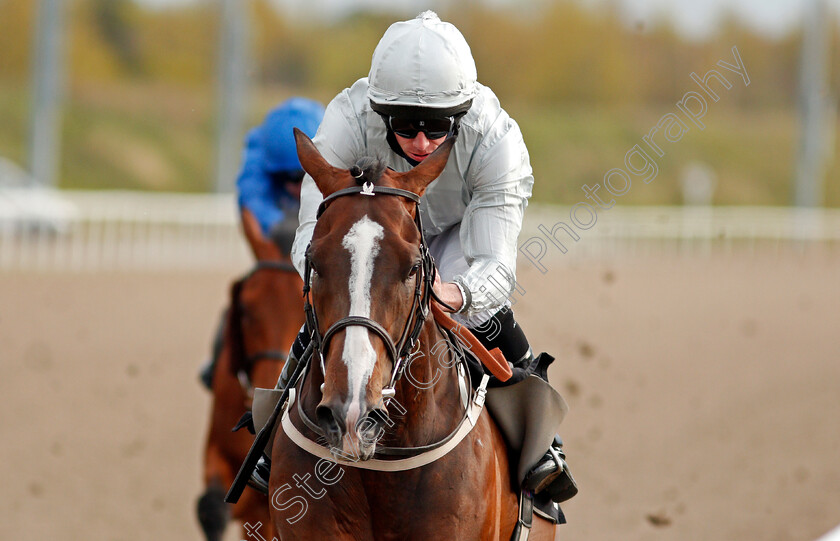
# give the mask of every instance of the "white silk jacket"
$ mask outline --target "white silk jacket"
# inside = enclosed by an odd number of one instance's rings
[[[421,200],[420,210],[427,241],[461,222],[460,243],[470,270],[454,279],[470,294],[471,302],[464,314],[469,315],[500,308],[504,304],[515,286],[517,243],[527,202],[532,193],[533,177],[528,154],[519,126],[501,107],[494,93],[481,84],[470,109],[461,120],[459,134],[442,175],[430,184]],[[368,79],[362,78],[336,96],[327,107],[324,118],[313,141],[326,160],[333,166],[348,169],[362,156],[377,156],[389,167],[398,172],[410,171],[411,165],[391,149],[386,140],[386,127],[381,117],[371,109],[367,95]],[[315,226],[317,209],[323,197],[311,177],[306,174],[301,189],[300,223],[292,250],[293,262],[299,273],[303,274],[305,253]]]

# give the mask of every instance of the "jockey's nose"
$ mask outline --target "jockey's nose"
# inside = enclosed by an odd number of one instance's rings
[[[421,153],[425,153],[430,146],[430,142],[425,133],[421,131],[417,135],[412,141],[415,148]]]

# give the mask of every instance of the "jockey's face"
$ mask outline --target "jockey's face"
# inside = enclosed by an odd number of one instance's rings
[[[434,139],[429,139],[424,132],[420,131],[414,138],[406,138],[395,133],[394,135],[400,147],[407,156],[420,163],[441,144],[445,141],[446,136]]]
[[[303,170],[297,170],[293,171],[283,171],[271,173],[272,183],[276,186],[282,187],[284,191],[297,201],[301,200],[300,199],[301,184],[305,173]]]

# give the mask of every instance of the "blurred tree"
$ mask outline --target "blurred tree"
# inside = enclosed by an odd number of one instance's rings
[[[0,0],[0,80],[21,82],[28,77],[31,58],[31,45],[33,41],[32,31],[34,27],[35,7],[35,0]]]
[[[732,59],[731,47],[737,46],[752,82],[746,90],[733,73],[733,91],[709,112],[709,130],[692,136],[692,143],[673,147],[652,190],[660,190],[651,201],[668,202],[672,196],[665,178],[685,159],[699,157],[720,165],[720,194],[724,201],[786,203],[792,158],[790,135],[797,130],[791,112],[796,99],[801,33],[796,29],[782,36],[768,36],[753,29],[731,14],[723,17],[717,32],[701,40],[686,40],[664,17],[647,24],[621,17],[614,1],[556,0],[506,2],[468,0],[443,6],[439,14],[463,31],[475,56],[480,81],[493,89],[524,129],[535,165],[544,172],[562,160],[564,192],[575,198],[581,183],[603,174],[689,90],[695,89],[690,73],[706,74],[720,59]],[[105,186],[137,175],[136,186],[181,186],[192,190],[207,187],[212,160],[213,94],[215,90],[219,18],[216,1],[206,0],[155,7],[137,0],[68,0],[69,88],[64,154],[69,185]],[[250,0],[254,25],[252,79],[261,101],[250,112],[253,123],[275,102],[297,92],[326,101],[368,71],[373,49],[387,27],[407,14],[357,11],[338,19],[298,18],[281,11],[273,0]],[[36,0],[0,0],[0,153],[22,155]],[[835,25],[832,50],[831,94],[837,104],[840,87],[840,25]],[[137,154],[136,163],[159,163],[172,174],[141,173],[142,167],[126,171],[130,151]],[[828,202],[840,203],[840,183],[830,181],[826,187]],[[540,185],[546,198],[558,200],[557,191],[544,181]],[[834,165],[827,178],[839,178],[840,165]],[[125,141],[123,150],[102,150]],[[148,150],[141,160],[138,150]]]
[[[113,51],[122,66],[131,74],[136,75],[142,73],[142,64],[136,41],[136,34],[137,28],[131,19],[131,12],[135,5],[131,0],[94,0],[92,7],[94,19],[101,36],[105,42]]]
[[[213,85],[215,80],[215,67],[217,59],[219,28],[219,11],[215,2],[198,2],[164,10],[143,9],[138,14],[137,21],[138,29],[136,34],[144,68],[151,78],[192,85]]]
[[[281,84],[296,87],[304,87],[309,86],[311,79],[310,66],[306,51],[306,43],[301,37],[307,34],[299,30],[301,22],[295,26],[287,22],[268,0],[256,0],[253,5],[255,11],[254,22],[254,47],[257,73],[255,79],[257,83],[270,85]]]

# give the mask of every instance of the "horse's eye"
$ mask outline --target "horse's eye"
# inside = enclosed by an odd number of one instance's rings
[[[415,276],[422,265],[418,262],[411,268],[409,273],[408,276],[409,278]]]

